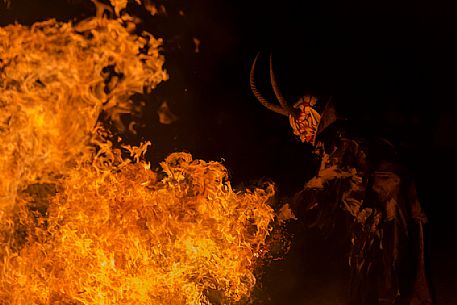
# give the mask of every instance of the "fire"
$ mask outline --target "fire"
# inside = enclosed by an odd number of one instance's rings
[[[26,234],[15,238],[15,250],[7,243],[2,265],[0,298],[8,304],[55,304],[59,301],[65,304],[204,304],[208,301],[205,294],[210,289],[222,291],[227,299],[238,300],[249,294],[255,283],[253,267],[265,244],[273,214],[266,201],[274,194],[272,186],[241,194],[233,191],[227,179],[227,171],[220,163],[195,160],[189,154],[173,153],[162,164],[164,177],[160,179],[144,162],[135,163],[124,160],[117,154],[109,162],[105,157],[69,173],[59,186],[59,192],[50,198],[45,217],[33,208],[33,199],[20,205],[18,224],[11,224],[10,231],[17,236],[19,230]],[[93,164],[105,164],[102,168]]]
[[[50,20],[36,23],[29,27],[17,24],[0,28],[0,167],[0,304],[181,304],[185,305],[212,304],[215,290],[220,301],[233,302],[249,296],[256,282],[254,271],[267,249],[267,242],[275,216],[269,202],[274,195],[274,186],[270,184],[253,190],[238,191],[231,188],[226,168],[220,163],[195,160],[187,153],[173,153],[162,162],[160,171],[152,171],[144,157],[149,142],[134,147],[112,144],[112,136],[97,122],[102,111],[122,130],[122,115],[133,111],[135,106],[131,99],[134,94],[148,93],[169,76],[163,68],[165,58],[160,54],[161,40],[148,33],[135,34],[134,18],[120,13],[124,2],[117,1],[116,17],[112,20],[100,15],[74,24]]]
[[[95,17],[81,22],[75,25],[50,20],[37,23],[29,28],[18,24],[0,28],[0,108],[0,130],[2,141],[0,149],[0,172],[8,178],[0,181],[0,207],[14,202],[17,188],[40,179],[41,182],[53,182],[56,175],[64,174],[67,165],[87,153],[88,143],[92,131],[101,112],[106,112],[119,126],[121,114],[130,112],[132,108],[131,96],[153,88],[168,77],[163,68],[164,58],[159,53],[160,41],[147,32],[139,36],[132,33],[133,24],[127,20],[99,18]],[[116,73],[108,73],[110,67]]]

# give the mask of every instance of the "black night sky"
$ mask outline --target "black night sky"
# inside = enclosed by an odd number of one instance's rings
[[[153,92],[142,118],[145,124],[140,137],[131,141],[152,140],[151,161],[156,164],[172,151],[182,150],[192,153],[194,158],[221,161],[228,167],[233,186],[254,183],[260,179],[270,179],[277,183],[279,196],[287,197],[298,191],[310,175],[309,147],[302,144],[293,136],[287,119],[266,109],[256,101],[249,88],[249,74],[251,63],[258,51],[262,52],[256,77],[258,85],[269,99],[274,97],[268,86],[267,57],[272,52],[277,78],[285,97],[292,103],[305,93],[312,93],[325,97],[332,96],[338,108],[345,116],[365,122],[371,132],[385,136],[400,147],[406,164],[416,176],[419,194],[429,219],[427,228],[429,268],[437,305],[457,305],[457,256],[455,218],[457,199],[455,192],[457,167],[457,85],[457,4],[440,1],[298,1],[286,0],[269,4],[265,1],[179,0],[162,0],[168,14],[151,17],[140,7],[131,10],[144,20],[140,27],[164,39],[164,52],[170,79]],[[16,22],[27,24],[53,17],[59,20],[76,20],[93,15],[92,3],[82,0],[37,1],[13,0],[10,9],[0,8],[0,25]],[[300,277],[307,267],[297,256],[274,268],[276,275],[268,275],[264,285],[270,290],[270,304],[306,304],[300,292],[309,281]],[[169,126],[159,123],[156,111],[163,100],[167,100],[171,110],[180,118]],[[200,41],[199,52],[195,52],[194,37]]]

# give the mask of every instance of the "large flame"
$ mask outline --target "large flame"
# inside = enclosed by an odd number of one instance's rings
[[[147,33],[138,36],[132,33],[133,25],[129,20],[97,18],[92,18],[74,25],[70,23],[61,23],[51,20],[37,23],[30,27],[19,25],[11,25],[0,29],[0,135],[2,142],[0,149],[0,171],[5,178],[0,181],[0,207],[14,202],[17,188],[36,180],[47,182],[54,179],[53,175],[61,175],[67,165],[86,152],[90,135],[102,110],[107,112],[119,125],[121,113],[129,113],[132,107],[131,95],[154,87],[168,76],[162,69],[164,59],[159,53],[160,40]]]
[[[45,213],[34,202],[35,198],[21,204],[16,216],[16,223],[10,223],[9,232],[16,244],[6,244],[2,264],[0,298],[8,304],[68,304],[205,304],[210,289],[222,291],[226,299],[238,300],[249,294],[255,283],[253,267],[265,244],[273,214],[266,202],[273,194],[272,187],[243,194],[233,192],[227,180],[227,172],[220,163],[193,160],[189,154],[173,153],[162,164],[165,176],[161,179],[142,162],[132,163],[114,155],[71,172],[59,186],[57,195],[48,197],[49,204]]]
[[[84,304],[88,305],[113,304],[211,304],[215,290],[219,302],[233,302],[249,296],[255,284],[254,269],[265,251],[274,213],[268,202],[274,195],[273,185],[244,192],[232,190],[226,170],[220,163],[192,159],[189,153],[172,153],[161,165],[162,171],[152,171],[143,157],[149,142],[133,147],[113,148],[109,136],[97,122],[102,111],[121,127],[121,115],[133,109],[132,94],[148,92],[168,77],[163,69],[164,59],[160,52],[161,41],[149,33],[135,34],[135,26],[130,16],[120,13],[126,1],[112,1],[117,17],[110,19],[99,16],[74,24],[47,20],[28,27],[15,24],[0,29],[0,304]]]

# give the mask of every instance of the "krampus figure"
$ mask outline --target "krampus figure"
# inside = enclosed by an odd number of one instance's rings
[[[308,226],[330,231],[342,219],[349,250],[347,254],[350,267],[349,305],[428,305],[432,303],[424,265],[424,241],[423,226],[427,221],[417,197],[414,180],[404,167],[398,161],[395,147],[387,140],[369,135],[362,136],[362,130],[353,126],[349,120],[339,118],[332,103],[328,101],[322,111],[317,110],[317,101],[314,97],[306,96],[293,105],[286,102],[279,89],[270,63],[271,84],[279,104],[269,103],[259,92],[254,83],[254,72],[257,56],[252,66],[250,81],[252,90],[257,99],[267,108],[288,117],[294,133],[302,142],[311,143],[322,165],[313,178],[306,183],[303,190],[296,196],[299,208],[296,212]]]

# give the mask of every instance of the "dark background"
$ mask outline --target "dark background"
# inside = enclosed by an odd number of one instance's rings
[[[267,110],[256,101],[249,89],[249,72],[252,61],[258,51],[262,51],[256,78],[258,85],[266,97],[273,99],[266,70],[268,53],[272,52],[278,81],[286,98],[292,103],[305,93],[312,93],[324,97],[332,96],[339,110],[346,116],[363,120],[377,133],[385,136],[400,147],[406,164],[416,176],[419,195],[430,221],[426,227],[428,266],[437,305],[457,305],[457,254],[454,221],[457,201],[455,195],[457,162],[456,79],[457,2],[433,1],[284,1],[269,3],[260,0],[242,1],[200,0],[191,1],[163,0],[167,13],[152,18],[141,8],[133,8],[132,12],[144,19],[140,27],[164,39],[164,52],[170,80],[160,85],[150,97],[142,119],[144,124],[139,137],[131,137],[132,142],[149,139],[154,143],[149,158],[155,166],[168,154],[178,150],[188,151],[198,158],[223,162],[228,168],[234,186],[255,183],[260,179],[270,179],[277,183],[279,198],[287,197],[299,190],[310,175],[312,166],[308,147],[294,138],[286,118]],[[339,298],[331,293],[340,289],[329,282],[318,289],[319,280],[314,281],[309,265],[300,255],[301,250],[297,245],[285,260],[277,263],[268,271],[262,283],[266,296],[264,304],[329,304]],[[52,17],[62,20],[79,19],[93,15],[93,9],[89,1],[19,1],[13,1],[9,9],[0,8],[0,23],[4,25],[16,21],[27,24]],[[156,111],[163,100],[167,100],[171,109],[180,119],[169,125],[159,123]],[[194,37],[200,40],[199,53],[195,52]]]

